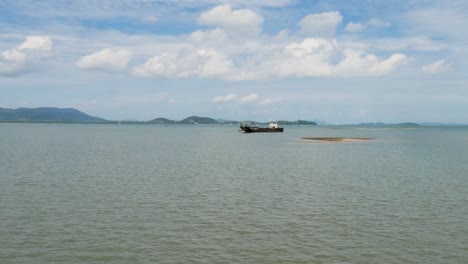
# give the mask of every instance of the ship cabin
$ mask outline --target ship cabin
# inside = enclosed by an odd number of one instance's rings
[[[269,121],[269,123],[268,128],[273,129],[279,128],[278,122],[274,121]]]

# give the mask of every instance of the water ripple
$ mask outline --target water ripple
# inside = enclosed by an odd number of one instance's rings
[[[467,164],[468,144],[465,129],[371,130],[312,128],[289,128],[281,135],[242,135],[229,126],[184,126],[164,127],[160,126],[42,125],[0,124],[0,263],[7,263],[465,263],[468,258],[468,194]],[[299,138],[310,135],[340,137],[371,137],[377,140],[364,144],[292,144]]]

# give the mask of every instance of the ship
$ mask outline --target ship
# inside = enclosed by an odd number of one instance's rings
[[[248,133],[267,132],[282,132],[285,130],[284,129],[279,127],[278,122],[274,121],[269,121],[268,127],[259,127],[247,125],[246,123],[240,123],[240,128],[244,133]]]

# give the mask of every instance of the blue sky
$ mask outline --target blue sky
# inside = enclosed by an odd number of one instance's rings
[[[330,123],[387,122],[467,122],[468,118],[468,36],[465,32],[468,27],[468,2],[456,0],[386,1],[334,1],[266,0],[251,1],[191,0],[170,1],[166,0],[80,0],[68,1],[0,0],[0,108],[53,106],[58,107],[73,107],[99,117],[118,120],[128,119],[147,120],[158,117],[181,119],[192,114],[217,118],[244,120],[287,119],[324,120]]]

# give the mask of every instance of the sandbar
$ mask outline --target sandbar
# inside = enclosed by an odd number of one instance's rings
[[[302,139],[315,141],[320,142],[337,142],[337,143],[341,142],[345,143],[346,142],[363,142],[371,140],[375,139],[374,138],[370,138],[352,137],[303,137]]]

